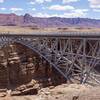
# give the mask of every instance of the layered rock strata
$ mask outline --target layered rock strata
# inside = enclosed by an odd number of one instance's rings
[[[10,89],[11,91],[10,95],[20,95],[33,94],[37,93],[38,89],[40,89],[40,88],[52,85],[56,85],[61,83],[61,75],[59,75],[55,69],[52,66],[50,67],[49,63],[43,59],[44,58],[39,57],[39,55],[32,51],[28,48],[20,44],[15,43],[15,44],[10,45],[4,48],[3,47],[1,51],[0,49],[0,89],[4,89],[5,90]]]

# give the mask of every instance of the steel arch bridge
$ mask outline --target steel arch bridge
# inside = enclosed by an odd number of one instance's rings
[[[34,51],[40,55],[40,57],[44,59],[53,67],[67,80],[74,81],[74,83],[76,79],[78,81],[82,84],[87,83],[93,85],[100,85],[100,33],[93,33],[71,32],[67,32],[65,33],[41,33],[35,34],[37,33],[29,34],[4,34],[4,33],[0,35],[0,48],[2,48],[2,47],[12,43],[19,43],[26,46]]]

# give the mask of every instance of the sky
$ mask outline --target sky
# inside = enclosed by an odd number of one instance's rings
[[[27,13],[31,14],[34,17],[60,17],[71,18],[78,17],[87,18],[91,18],[100,19],[100,0],[0,0],[0,13],[14,13],[18,15],[25,15],[23,14]]]

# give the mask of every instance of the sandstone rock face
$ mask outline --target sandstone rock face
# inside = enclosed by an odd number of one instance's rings
[[[24,54],[20,56],[18,53],[19,52],[15,50],[17,50],[15,46],[14,45],[10,45],[8,48],[6,53],[5,54],[5,50],[0,51],[0,88],[8,88],[10,87],[19,85],[27,83],[31,81],[32,80],[32,76],[34,72],[35,69],[33,68],[35,68],[33,62],[33,60],[30,56],[28,59],[26,55],[26,59],[24,56],[24,60],[25,60],[27,61],[23,61],[23,58],[22,60]],[[23,53],[23,50],[22,51]]]
[[[28,48],[20,44],[16,43],[13,44],[8,46],[1,49],[0,52],[0,89],[10,89],[12,91],[11,94],[12,95],[20,95],[33,94],[37,93],[37,90],[43,87],[46,87],[52,85],[56,85],[61,83],[61,79],[60,75],[58,75],[57,71],[51,67],[50,67],[49,63],[42,58],[38,57],[40,56]]]
[[[8,84],[8,79],[7,66],[7,62],[4,56],[5,56],[3,52],[1,50],[0,55],[0,88],[6,88]]]
[[[8,63],[9,75],[10,84],[18,85],[30,82],[32,79],[32,74],[33,74],[35,69],[34,68],[33,60],[30,56],[30,58],[27,58],[27,61],[23,63],[22,61],[24,60],[20,60],[24,57],[21,58],[20,56],[14,47],[15,46],[11,46],[11,50],[12,48],[11,53],[9,53]]]

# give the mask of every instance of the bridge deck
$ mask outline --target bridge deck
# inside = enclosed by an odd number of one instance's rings
[[[86,38],[87,37],[100,38],[100,32],[48,32],[50,33],[43,32],[45,33],[41,32],[37,33],[38,32],[34,33],[36,32],[32,33],[18,33],[20,34],[14,33],[0,33],[0,36],[30,36],[43,37],[85,37]]]

